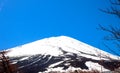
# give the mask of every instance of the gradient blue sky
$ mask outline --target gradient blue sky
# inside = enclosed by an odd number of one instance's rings
[[[98,26],[98,24],[108,25],[109,24],[114,24],[118,21],[115,16],[110,15],[99,11],[99,9],[103,9],[109,7],[110,5],[109,0],[0,0],[0,49],[2,50],[10,48],[38,40],[44,38],[54,36],[58,36],[63,35],[72,37],[86,43],[101,49],[104,50],[109,51],[103,47],[102,42],[104,41],[102,40],[104,35],[106,35],[106,33],[95,28],[99,27]]]

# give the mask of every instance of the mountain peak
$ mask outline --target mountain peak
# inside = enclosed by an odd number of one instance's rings
[[[104,71],[107,70],[113,70],[119,67],[120,67],[119,64],[120,63],[118,59],[119,57],[103,51],[99,49],[84,43],[80,41],[70,37],[64,36],[59,36],[57,37],[52,37],[43,39],[30,43],[26,44],[16,47],[8,49],[9,51],[11,51],[6,54],[14,61],[18,64],[19,68],[20,71],[24,71],[24,73],[34,73],[43,72],[56,69],[56,68],[60,70],[61,71],[59,68],[61,68],[63,70],[69,69],[71,67],[77,69],[77,68],[91,70],[94,68],[100,71],[101,67],[103,67]],[[113,64],[115,64],[114,68],[113,65]],[[112,58],[112,62],[111,60]]]
[[[90,53],[92,55],[96,55],[97,57],[101,56],[103,57],[111,55],[111,54],[105,52],[97,48],[93,47],[89,45],[79,41],[73,38],[65,36],[60,36],[56,37],[53,37],[47,38],[33,42],[32,43],[24,44],[24,45],[8,49],[12,51],[11,52],[7,54],[10,56],[18,56],[27,55],[42,54],[48,54],[52,55],[57,56],[63,53],[62,52],[60,49],[61,47],[62,49],[62,50],[74,53],[80,53],[78,54],[82,55],[89,57],[88,56],[90,57]],[[112,55],[111,57],[113,58],[117,58],[117,57]],[[85,54],[80,54],[83,53]],[[94,58],[96,58],[95,56]],[[87,54],[89,55],[86,55]]]

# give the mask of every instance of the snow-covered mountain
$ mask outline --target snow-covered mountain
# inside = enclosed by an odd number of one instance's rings
[[[61,71],[74,70],[78,69],[83,70],[89,70],[96,69],[100,71],[108,71],[113,70],[119,67],[120,67],[120,63],[119,59],[120,57],[113,55],[109,53],[103,51],[99,49],[86,44],[75,39],[65,36],[58,36],[60,37],[55,37],[47,38],[30,43],[20,46],[13,48],[8,49],[10,52],[7,53],[7,57],[8,55],[12,61],[17,64],[18,68],[18,70],[23,72],[24,73],[35,73],[42,72],[57,71]]]

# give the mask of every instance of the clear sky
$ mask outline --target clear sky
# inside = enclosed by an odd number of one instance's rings
[[[102,12],[98,9],[103,9],[108,7],[110,6],[109,1],[110,0],[0,0],[0,48],[1,50],[10,48],[25,44],[31,42],[48,37],[57,36],[63,35],[72,37],[86,43],[101,49],[104,50],[108,51],[108,50],[102,47],[103,37],[106,33],[97,29],[98,28],[98,24],[106,25],[107,24],[113,24],[117,22],[116,17],[113,16]]]

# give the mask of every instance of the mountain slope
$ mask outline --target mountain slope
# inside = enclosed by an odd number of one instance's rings
[[[43,72],[47,72],[55,70],[62,71],[68,70],[81,69],[87,70],[96,69],[100,71],[102,66],[102,71],[106,71],[113,70],[119,67],[120,67],[119,63],[120,65],[119,57],[113,55],[103,51],[99,49],[86,44],[79,41],[75,39],[65,36],[58,36],[60,37],[55,37],[47,38],[40,40],[27,44],[18,47],[7,49],[11,51],[7,54],[9,56],[11,60],[15,62],[18,66],[19,67],[18,70],[21,71],[25,73],[34,73]]]

